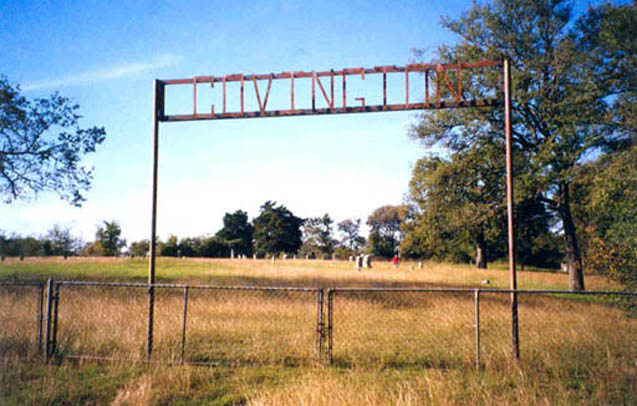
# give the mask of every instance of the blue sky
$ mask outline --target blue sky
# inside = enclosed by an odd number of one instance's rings
[[[86,158],[86,164],[95,166],[93,186],[82,209],[73,208],[52,194],[40,194],[36,200],[0,205],[1,230],[28,235],[44,234],[54,223],[70,226],[86,240],[93,240],[96,226],[103,220],[118,220],[128,241],[148,238],[150,227],[152,79],[184,78],[199,75],[245,74],[305,70],[322,70],[410,63],[413,47],[425,49],[433,57],[437,45],[454,42],[454,38],[440,28],[440,15],[456,16],[471,5],[469,1],[192,1],[82,1],[22,1],[0,0],[0,72],[22,87],[24,95],[30,98],[47,96],[56,90],[80,104],[83,126],[105,126],[108,137],[97,153]],[[413,112],[384,113],[160,124],[160,147],[158,233],[164,240],[170,233],[181,237],[211,234],[220,229],[223,213],[243,209],[253,218],[266,199],[284,204],[298,216],[311,217],[328,213],[337,221],[353,217],[365,219],[374,208],[386,204],[400,204],[404,197],[413,163],[428,151],[407,136],[407,129],[416,116]],[[175,109],[190,110],[190,98],[178,94],[170,101]],[[367,88],[353,81],[350,99]],[[211,89],[201,99],[219,97]],[[389,84],[395,91],[402,83]],[[380,94],[380,88],[365,95]]]

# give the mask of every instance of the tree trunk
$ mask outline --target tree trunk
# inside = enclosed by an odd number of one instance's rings
[[[585,290],[582,258],[577,239],[575,225],[571,216],[570,203],[570,197],[569,184],[560,185],[561,202],[559,212],[563,225],[566,243],[566,254],[568,266],[568,276],[569,290],[574,291],[581,291]]]
[[[486,246],[486,242],[482,233],[479,233],[476,243],[476,250],[475,263],[477,268],[482,269],[487,269],[487,263],[486,252],[487,250]]]

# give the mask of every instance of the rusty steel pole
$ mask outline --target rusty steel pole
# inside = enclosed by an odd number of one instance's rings
[[[511,84],[510,61],[505,58],[503,62],[504,84],[504,102],[506,153],[506,180],[507,202],[508,249],[511,297],[512,327],[512,332],[513,354],[515,360],[519,359],[519,337],[517,287],[517,280],[515,258],[514,217],[513,178],[513,162],[511,132]]]
[[[149,244],[149,270],[148,274],[149,294],[148,326],[147,345],[147,356],[149,360],[152,352],[153,338],[154,306],[154,289],[153,285],[155,281],[156,239],[157,201],[158,171],[158,155],[159,133],[159,119],[162,114],[163,97],[164,85],[160,80],[154,80],[153,105],[153,138],[152,157],[153,161],[152,178],[152,197],[151,220],[151,234]]]

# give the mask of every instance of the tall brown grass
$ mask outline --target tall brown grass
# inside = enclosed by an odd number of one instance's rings
[[[333,330],[333,367],[316,361],[316,293],[189,289],[185,359],[191,362],[219,362],[216,373],[190,366],[153,368],[132,376],[110,399],[117,405],[167,404],[178,395],[198,397],[213,373],[233,382],[233,391],[250,405],[302,405],[541,404],[634,404],[637,397],[637,319],[607,297],[594,299],[571,296],[519,294],[521,361],[512,360],[509,295],[483,292],[480,297],[480,369],[476,369],[474,302],[472,293],[418,293],[340,292],[334,297]],[[148,299],[146,288],[63,286],[60,292],[57,351],[61,355],[86,355],[145,360]],[[492,285],[506,284],[506,273],[498,270],[476,271],[466,267],[426,264],[423,271],[404,263],[397,272],[387,264],[377,263],[372,270],[357,272],[347,262],[297,261],[280,262],[223,260],[206,269],[207,261],[195,262],[203,265],[201,281],[212,274],[220,285],[243,282],[322,286],[428,286],[441,284],[476,286],[481,279],[490,279]],[[36,355],[36,289],[5,289],[0,292],[0,351],[5,366],[14,365],[15,354]],[[181,356],[184,289],[156,289],[154,359],[179,363]],[[563,274],[523,273],[520,278],[528,287],[559,286],[567,279]],[[264,373],[275,383],[263,384],[263,378],[238,379],[239,368],[254,365],[275,365]],[[185,281],[167,262],[162,276]],[[607,286],[603,280],[589,279],[589,286]],[[4,377],[0,375],[5,386],[19,384]],[[286,373],[286,379],[271,378]]]

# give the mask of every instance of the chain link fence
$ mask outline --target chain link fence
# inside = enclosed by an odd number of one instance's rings
[[[513,353],[513,345],[511,297],[514,292],[506,290],[476,289],[336,288],[327,291],[327,360],[341,366],[374,365],[381,367],[468,368],[500,368],[510,364]],[[608,371],[611,365],[616,369],[637,373],[637,318],[635,313],[637,292],[574,292],[552,291],[517,291],[520,345],[523,361],[549,373],[551,366],[565,366],[576,375],[582,371]]]
[[[44,298],[44,282],[8,281],[0,281],[0,355],[4,356],[9,354],[29,358],[39,355],[42,348],[43,332]]]
[[[170,363],[215,364],[224,363],[275,363],[296,364],[318,359],[323,335],[316,329],[322,314],[322,292],[317,289],[272,287],[245,287],[131,284],[60,281],[55,283],[53,291],[53,321],[49,353],[57,357],[139,360],[150,359]]]
[[[272,364],[297,365],[321,360],[340,366],[372,366],[407,368],[507,368],[513,355],[511,291],[487,289],[336,288],[324,290],[314,288],[246,287],[57,281],[43,282],[0,281],[0,356],[32,357],[44,353],[47,358],[87,358],[201,364]],[[517,291],[521,357],[525,363],[551,374],[564,373],[564,365],[572,375],[623,371],[630,376],[637,376],[637,292],[619,292]]]

